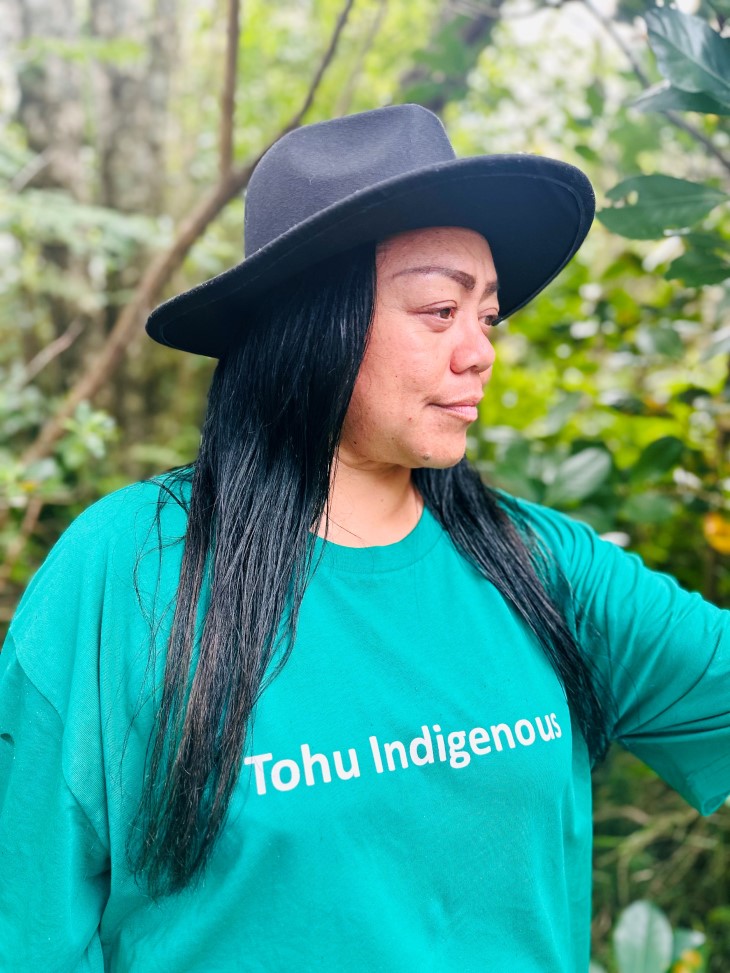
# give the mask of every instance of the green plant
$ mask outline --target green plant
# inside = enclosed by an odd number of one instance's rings
[[[633,903],[621,912],[613,932],[613,966],[617,973],[705,973],[707,960],[704,934],[695,930],[673,929],[664,912],[648,901],[640,900]],[[604,967],[592,961],[589,973],[606,973]]]

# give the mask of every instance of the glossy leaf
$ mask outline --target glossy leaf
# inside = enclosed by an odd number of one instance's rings
[[[641,325],[636,331],[636,345],[641,353],[647,355],[660,355],[676,359],[681,358],[685,352],[684,345],[680,336],[674,328],[668,325],[658,326]]]
[[[647,901],[636,901],[622,912],[613,934],[614,947],[619,973],[666,973],[671,963],[673,947],[673,933],[669,922],[663,912]]]
[[[715,253],[690,250],[672,262],[665,272],[664,277],[669,280],[676,279],[683,281],[686,285],[694,287],[721,283],[730,278],[730,263],[720,255]]]
[[[706,942],[707,937],[701,931],[679,928],[674,930],[673,949],[673,961],[681,960],[694,959],[697,955],[697,951],[701,949]],[[694,970],[702,968],[695,965]]]
[[[650,10],[645,16],[648,32],[649,43],[656,56],[659,69],[664,77],[676,87],[685,91],[706,93],[726,105],[730,105],[730,39],[723,38],[702,19],[667,8]]]
[[[704,362],[709,360],[719,354],[725,354],[730,353],[730,326],[718,330],[713,334],[711,339],[703,351],[700,357],[700,361]]]
[[[709,186],[661,174],[634,176],[622,181],[606,193],[607,198],[622,205],[602,209],[597,215],[600,220],[609,230],[634,239],[653,239],[661,237],[670,231],[686,228],[699,221],[718,205],[728,199],[727,193]]]
[[[604,450],[596,447],[589,447],[567,458],[558,467],[554,478],[547,488],[545,502],[549,506],[556,506],[584,499],[590,496],[603,484],[610,474],[612,466],[611,456]]]
[[[631,480],[638,480],[659,478],[667,473],[679,463],[683,454],[685,447],[681,439],[673,436],[664,436],[650,443],[645,447],[631,472]]]
[[[730,115],[730,106],[722,103],[704,92],[689,92],[673,86],[665,81],[649,88],[630,104],[631,106],[643,112],[690,111],[707,114]]]
[[[620,509],[620,516],[631,523],[642,524],[657,524],[666,522],[676,515],[677,504],[671,499],[655,491],[644,491],[631,495]]]

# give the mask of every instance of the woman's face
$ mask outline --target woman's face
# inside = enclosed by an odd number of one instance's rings
[[[388,466],[445,468],[457,464],[465,454],[467,426],[477,418],[476,406],[491,375],[495,354],[489,335],[499,307],[496,295],[497,278],[488,243],[478,232],[458,227],[441,227],[406,231],[380,242],[377,253],[377,299],[371,336],[355,385],[340,444],[340,461],[367,468]]]

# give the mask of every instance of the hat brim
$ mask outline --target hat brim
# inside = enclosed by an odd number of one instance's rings
[[[500,321],[528,303],[551,282],[577,251],[588,232],[595,212],[595,197],[589,179],[573,165],[539,156],[518,154],[459,158],[392,178],[355,193],[298,224],[232,268],[160,305],[148,318],[145,331],[155,340],[170,347],[212,357],[224,355],[237,328],[245,327],[244,305],[281,281],[330,256],[370,240],[377,240],[399,232],[433,226],[463,226],[480,232],[489,243],[499,280]]]

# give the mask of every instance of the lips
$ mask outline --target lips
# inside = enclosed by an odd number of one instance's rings
[[[481,397],[477,398],[472,398],[450,403],[433,403],[436,407],[452,415],[465,419],[470,422],[476,420],[478,416],[477,407],[478,402],[481,401]]]

